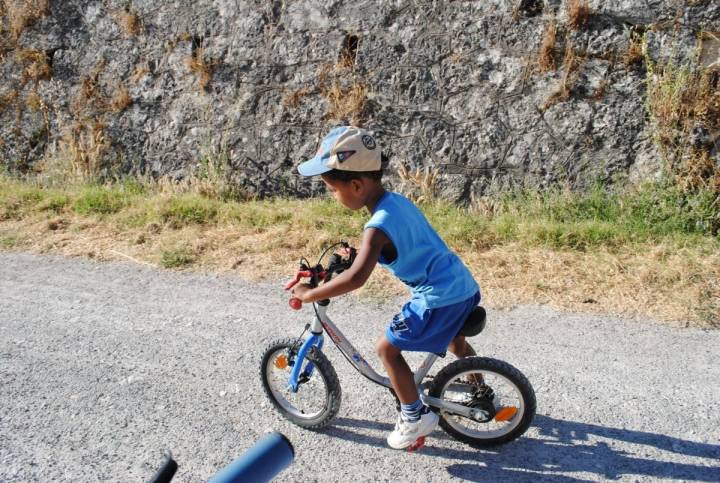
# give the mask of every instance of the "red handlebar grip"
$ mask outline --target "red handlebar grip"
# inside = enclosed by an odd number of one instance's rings
[[[302,302],[299,298],[295,297],[291,297],[293,298],[290,298],[289,303],[290,307],[295,310],[300,310],[302,307]]]

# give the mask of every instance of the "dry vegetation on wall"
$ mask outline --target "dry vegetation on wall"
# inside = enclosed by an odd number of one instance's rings
[[[132,103],[132,99],[126,86],[122,84],[118,84],[116,88],[110,101],[110,109],[116,112],[121,112],[127,109]]]
[[[126,36],[131,37],[135,36],[141,33],[143,27],[140,18],[136,12],[129,9],[125,9],[115,13],[114,18],[125,34]]]
[[[7,20],[8,30],[12,39],[16,42],[24,30],[49,13],[49,0],[3,0],[1,13]]]
[[[555,56],[555,48],[557,32],[557,24],[552,20],[548,26],[541,44],[540,51],[538,57],[538,66],[541,73],[544,73],[552,71],[556,69]]]
[[[647,91],[647,108],[652,118],[655,139],[667,164],[668,171],[674,174],[678,183],[687,190],[693,190],[707,188],[714,190],[720,195],[720,168],[712,158],[711,153],[720,143],[720,66],[710,69],[695,65],[676,66],[671,63],[660,65],[647,59],[648,72]]]
[[[572,45],[567,43],[562,68],[562,75],[556,91],[550,95],[541,109],[546,110],[556,103],[568,100],[570,97],[572,87],[575,81],[577,69],[583,63],[584,59],[580,57]]]
[[[204,91],[212,80],[212,76],[214,65],[213,61],[206,61],[204,49],[202,46],[197,46],[194,50],[193,55],[187,57],[184,61],[189,70],[197,76],[197,85],[200,91]]]
[[[51,68],[48,59],[47,53],[43,51],[31,49],[17,49],[16,54],[17,60],[25,66],[21,75],[21,83],[23,86],[30,81],[37,82],[41,80],[49,80],[52,75]]]
[[[567,12],[568,24],[571,29],[576,30],[586,25],[591,13],[591,9],[587,0],[568,0],[567,7]]]

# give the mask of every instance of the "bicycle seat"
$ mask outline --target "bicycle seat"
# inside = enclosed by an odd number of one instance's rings
[[[472,337],[482,332],[485,327],[486,321],[486,310],[481,306],[476,306],[473,310],[465,322],[463,327],[458,334],[467,337]]]

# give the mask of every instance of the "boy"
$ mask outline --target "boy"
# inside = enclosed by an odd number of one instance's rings
[[[352,266],[326,284],[313,288],[306,284],[295,286],[294,295],[306,303],[335,297],[362,287],[378,262],[407,285],[412,295],[411,299],[394,318],[376,345],[377,352],[387,372],[401,405],[401,413],[395,428],[387,438],[388,444],[395,449],[406,448],[419,438],[432,432],[438,423],[439,416],[421,403],[410,369],[402,355],[402,350],[444,353],[447,348],[459,358],[476,354],[472,348],[459,333],[467,317],[480,300],[479,287],[464,264],[444,243],[415,205],[399,194],[386,191],[381,182],[382,173],[381,150],[369,132],[356,127],[344,126],[332,130],[324,139],[315,157],[299,165],[298,170],[303,177],[320,175],[327,188],[339,203],[354,211],[366,207],[372,216],[365,226],[360,249]]]

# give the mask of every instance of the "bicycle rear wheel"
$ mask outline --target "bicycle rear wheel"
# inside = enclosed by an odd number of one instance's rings
[[[286,419],[304,428],[315,429],[325,426],[337,415],[341,402],[341,389],[337,375],[330,362],[322,352],[314,348],[308,351],[303,368],[310,362],[315,366],[309,379],[301,377],[297,392],[293,392],[289,387],[290,372],[296,361],[296,353],[303,341],[299,339],[290,338],[271,342],[264,350],[260,370],[263,389],[273,405]]]
[[[456,361],[443,368],[434,379],[429,392],[431,396],[478,410],[478,414],[474,419],[451,413],[445,410],[440,410],[440,426],[454,438],[474,446],[491,446],[505,443],[514,440],[525,432],[531,423],[536,411],[536,401],[534,391],[526,377],[510,364],[495,359],[479,357],[468,357]]]

